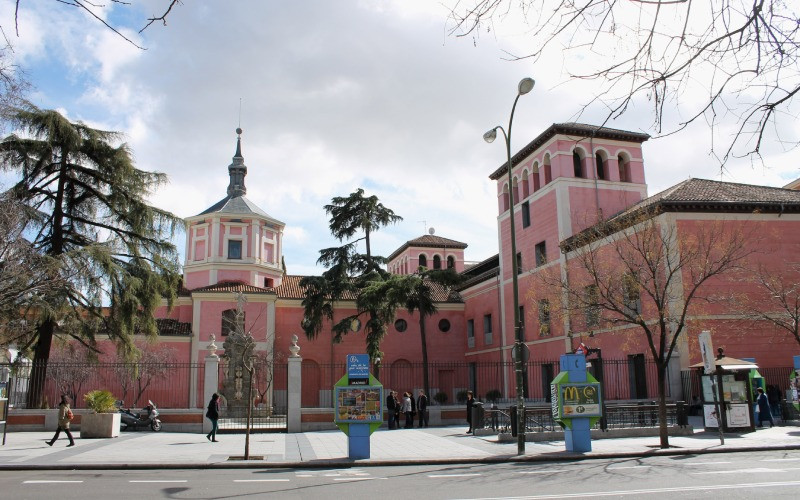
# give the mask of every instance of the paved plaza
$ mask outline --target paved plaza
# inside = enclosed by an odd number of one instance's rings
[[[271,467],[318,467],[364,465],[472,463],[524,460],[556,461],[617,456],[624,457],[660,454],[693,454],[772,449],[800,449],[800,427],[788,425],[761,429],[754,433],[725,435],[725,445],[720,445],[718,433],[697,431],[691,436],[670,438],[671,449],[659,450],[657,437],[599,439],[592,442],[592,451],[587,453],[566,453],[563,441],[527,443],[525,456],[517,456],[517,443],[499,443],[496,436],[474,436],[465,434],[466,426],[391,430],[381,429],[372,434],[370,459],[348,460],[347,437],[340,431],[322,431],[291,434],[273,433],[252,434],[250,438],[250,454],[259,459],[247,461],[231,459],[244,454],[245,435],[241,434],[220,434],[218,444],[207,441],[204,434],[136,432],[127,432],[115,439],[76,439],[76,446],[67,448],[68,441],[62,436],[51,448],[44,443],[52,436],[52,432],[16,432],[7,434],[6,446],[0,447],[0,470],[47,468],[59,469],[136,468]]]

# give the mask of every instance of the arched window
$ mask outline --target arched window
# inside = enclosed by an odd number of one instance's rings
[[[422,255],[419,255],[419,267],[426,268],[427,268],[427,258],[424,254],[420,254]]]
[[[595,156],[596,165],[597,179],[603,180],[607,180],[606,173],[606,167],[603,156],[598,151]]]
[[[447,268],[450,269],[454,269],[455,267],[455,260],[453,256],[452,255],[447,257]]]
[[[539,167],[538,163],[534,163],[532,175],[533,179],[533,188],[534,192],[538,191],[540,188],[540,178]]]
[[[434,255],[433,260],[433,268],[436,269],[436,270],[441,269],[441,257],[438,255]]]
[[[245,315],[243,311],[242,314],[237,314],[237,309],[229,309],[222,312],[221,331],[221,336],[226,336],[238,332],[236,331],[244,332],[244,327]]]
[[[619,175],[621,182],[631,182],[630,167],[629,161],[624,154],[619,154],[617,158],[618,163]]]
[[[582,159],[580,154],[577,149],[573,151],[573,163],[574,177],[579,178],[583,178]]]
[[[550,155],[546,154],[544,160],[544,186],[552,181],[552,173]]]
[[[513,192],[513,200],[515,205],[519,203],[520,199],[520,192],[518,182],[518,180],[515,176],[512,180]]]
[[[508,185],[506,184],[503,189],[502,198],[502,212],[509,210],[509,198]]]
[[[529,188],[529,179],[528,181],[529,175],[527,169],[525,169],[522,173],[522,195],[521,195],[523,199],[528,197],[530,195]]]

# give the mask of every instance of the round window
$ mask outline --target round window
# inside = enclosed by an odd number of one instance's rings
[[[351,321],[350,326],[350,330],[353,332],[358,332],[361,328],[361,322],[360,320],[356,318]]]
[[[442,332],[447,332],[450,330],[451,326],[450,321],[446,319],[441,319],[438,324],[439,330]]]
[[[395,328],[398,332],[405,332],[407,329],[407,325],[408,327],[406,320],[402,319],[397,319],[394,324]]]

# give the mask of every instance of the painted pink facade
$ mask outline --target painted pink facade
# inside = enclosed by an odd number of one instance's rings
[[[573,328],[568,332],[563,321],[552,321],[549,329],[543,329],[532,292],[538,285],[537,273],[560,272],[568,259],[560,247],[567,238],[644,200],[647,196],[642,146],[648,135],[578,124],[554,124],[513,156],[511,188],[505,163],[489,177],[496,181],[498,201],[497,235],[500,252],[477,264],[465,264],[464,251],[468,244],[429,234],[407,242],[388,257],[388,272],[407,275],[420,268],[453,268],[466,278],[458,290],[461,299],[440,302],[438,314],[426,320],[429,359],[434,363],[511,362],[510,349],[513,345],[509,189],[514,190],[514,213],[520,265],[519,287],[525,338],[535,360],[552,360],[575,349],[580,341],[602,349],[604,357],[618,359],[647,352],[640,340],[619,328],[596,329],[591,332]],[[339,344],[332,344],[329,327],[315,340],[302,338],[303,290],[298,286],[302,276],[284,275],[282,246],[285,224],[248,201],[244,181],[246,173],[240,139],[229,172],[231,181],[225,198],[200,214],[186,218],[184,286],[174,310],[160,309],[158,315],[186,326],[184,336],[162,336],[162,344],[174,346],[181,361],[201,363],[213,333],[221,346],[224,313],[236,308],[234,291],[246,295],[245,321],[258,343],[256,349],[285,354],[294,334],[299,336],[307,386],[303,394],[303,406],[326,405],[318,388],[335,375],[324,372],[333,364],[342,363],[347,353],[364,352],[363,329],[357,327]],[[753,186],[757,198],[748,199],[748,189],[738,189],[728,205],[717,204],[712,218],[739,220],[759,225],[763,239],[757,243],[770,251],[760,257],[768,266],[779,267],[800,258],[800,192]],[[695,337],[699,329],[711,329],[715,342],[733,357],[754,357],[761,366],[791,366],[791,356],[800,351],[793,339],[763,324],[752,326],[752,332],[743,334],[740,319],[720,304],[697,314],[685,345],[676,357],[676,367],[685,368],[699,360]],[[381,365],[399,367],[421,362],[419,317],[400,310],[381,348],[386,353]],[[709,218],[709,210],[697,199],[697,210],[685,209],[675,221],[681,234],[690,235]],[[712,286],[742,288],[743,294],[758,298],[754,287],[733,279],[714,282]],[[512,396],[514,372],[498,373],[497,387]],[[354,303],[342,302],[336,314],[341,318],[354,312]],[[437,367],[436,379],[442,384],[457,375]],[[761,202],[760,212],[748,207]],[[771,211],[773,206],[783,206],[781,213]],[[715,183],[719,189],[727,189],[727,183]]]

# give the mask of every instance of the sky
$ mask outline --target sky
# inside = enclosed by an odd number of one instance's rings
[[[361,187],[405,219],[372,235],[373,252],[386,257],[405,242],[435,229],[435,234],[467,243],[466,261],[482,261],[498,252],[496,185],[487,177],[506,161],[502,141],[486,144],[481,134],[498,124],[507,124],[519,80],[530,75],[538,83],[532,92],[520,98],[513,120],[512,154],[555,122],[601,123],[607,111],[601,104],[580,112],[594,90],[591,83],[565,81],[562,53],[540,60],[508,60],[508,53],[524,52],[527,40],[519,18],[473,38],[451,36],[447,1],[413,0],[309,0],[305,1],[243,0],[229,2],[186,0],[172,9],[165,26],[158,23],[137,34],[148,16],[162,13],[168,0],[146,0],[124,5],[108,2],[94,11],[147,50],[138,49],[80,10],[59,2],[21,1],[17,35],[14,29],[14,2],[0,3],[0,25],[14,48],[13,58],[33,85],[28,99],[41,108],[53,109],[95,127],[123,132],[140,169],[167,173],[171,182],[151,195],[151,203],[182,217],[194,216],[225,197],[238,126],[242,127],[242,150],[247,168],[247,197],[273,217],[285,223],[284,258],[290,275],[318,274],[324,270],[315,263],[321,248],[338,245],[329,232],[324,205]],[[800,150],[766,147],[763,165],[746,159],[729,162],[723,174],[709,154],[710,138],[700,122],[683,133],[645,142],[643,153],[650,195],[691,177],[780,186],[800,177]],[[607,126],[653,134],[647,103],[634,103],[630,111]],[[184,235],[174,240],[183,253]]]

